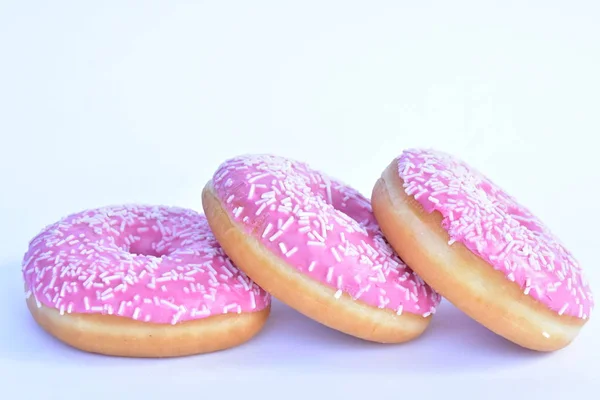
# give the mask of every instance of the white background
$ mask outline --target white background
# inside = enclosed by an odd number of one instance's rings
[[[97,398],[227,398],[234,391],[239,397],[296,398],[311,392],[313,398],[423,398],[432,396],[478,398],[600,398],[600,325],[594,316],[574,343],[560,352],[542,355],[521,349],[487,331],[445,302],[421,339],[401,346],[385,346],[362,342],[325,328],[276,302],[264,331],[249,344],[216,354],[169,360],[132,360],[89,355],[64,346],[42,332],[29,316],[23,300],[20,261],[29,239],[44,226],[69,213],[102,205],[132,202],[177,205],[201,210],[200,190],[222,160],[241,153],[266,152],[302,159],[368,194],[381,171],[404,147],[421,146],[452,152],[482,170],[540,216],[580,259],[599,298],[598,231],[600,96],[600,3],[593,1],[485,2],[378,1],[368,2],[162,1],[48,2],[0,1],[0,380],[4,399]]]

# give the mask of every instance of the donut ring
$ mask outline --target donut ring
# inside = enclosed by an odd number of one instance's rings
[[[217,239],[230,258],[256,282],[275,297],[309,317],[329,327],[365,340],[387,343],[405,342],[418,336],[426,329],[441,298],[402,262],[385,241],[373,216],[369,201],[353,189],[297,161],[270,155],[247,155],[230,159],[221,165],[203,190],[203,205],[209,223]]]
[[[553,351],[567,346],[577,335],[588,319],[594,304],[593,295],[581,268],[572,255],[539,219],[486,177],[462,161],[445,153],[431,150],[409,149],[391,162],[375,185],[372,195],[374,213],[386,237],[403,259],[432,287],[456,306],[492,331],[523,347],[540,351]]]
[[[84,211],[69,216],[47,227],[31,241],[22,265],[28,307],[35,321],[48,333],[71,346],[88,352],[119,356],[140,357],[168,357],[190,355],[226,349],[246,342],[261,330],[270,312],[270,296],[231,263],[214,238],[204,216],[190,210],[157,206],[125,205]]]

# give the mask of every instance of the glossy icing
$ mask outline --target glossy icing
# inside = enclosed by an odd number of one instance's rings
[[[307,164],[273,155],[245,155],[228,160],[219,167],[212,180],[215,191],[231,218],[269,250],[293,268],[313,279],[336,290],[334,297],[338,298],[344,293],[371,306],[389,309],[399,314],[405,312],[427,316],[433,313],[441,298],[409,268],[403,263],[384,239],[373,215],[370,202],[355,190],[311,168]]]
[[[46,228],[32,240],[23,260],[22,269],[27,288],[27,296],[34,296],[38,304],[58,309],[62,313],[95,313],[116,315],[153,323],[168,324],[203,318],[216,314],[249,312],[261,310],[270,305],[270,296],[261,289],[231,263],[215,239],[204,216],[191,210],[169,207],[137,205],[123,205],[85,211],[68,216]]]
[[[439,211],[443,217],[442,227],[448,231],[450,239],[449,244],[460,242],[494,268],[503,272],[509,280],[517,283],[525,293],[559,313],[585,319],[589,317],[594,304],[593,296],[588,283],[580,266],[571,254],[539,219],[507,193],[482,174],[462,161],[448,154],[433,150],[411,149],[405,151],[397,158],[398,174],[403,181],[406,194],[415,198],[427,212]]]

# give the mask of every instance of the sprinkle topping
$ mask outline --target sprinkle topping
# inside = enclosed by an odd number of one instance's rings
[[[213,183],[216,193],[232,219],[236,221],[273,253],[281,258],[290,266],[313,279],[335,290],[336,300],[346,294],[374,307],[390,309],[399,314],[405,312],[427,316],[434,313],[441,297],[421,280],[397,255],[385,240],[373,215],[370,202],[355,190],[338,181],[310,168],[307,164],[271,155],[247,155],[230,159],[221,165],[213,177]]]
[[[174,207],[123,205],[85,211],[68,216],[46,228],[31,241],[22,265],[22,271],[28,289],[27,296],[33,295],[37,303],[57,309],[61,313],[95,313],[117,315],[147,322],[175,324],[179,322],[204,318],[212,315],[258,311],[270,305],[271,297],[233,265],[215,239],[204,216],[193,211]]]
[[[432,150],[412,149],[406,151],[397,159],[399,176],[403,180],[406,194],[415,198],[427,212],[439,211],[443,218],[442,226],[448,232],[450,239],[449,244],[460,242],[496,269],[504,272],[509,280],[517,283],[525,293],[557,312],[583,319],[588,318],[594,305],[593,297],[588,283],[578,263],[569,252],[540,220],[527,209],[482,174],[462,161],[448,154]]]

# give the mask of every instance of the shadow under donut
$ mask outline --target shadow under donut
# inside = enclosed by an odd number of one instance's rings
[[[254,338],[240,346],[219,352],[187,357],[158,360],[152,359],[132,359],[91,354],[77,350],[55,339],[36,324],[26,307],[19,262],[0,264],[0,307],[0,316],[5,323],[0,331],[0,358],[25,363],[31,362],[76,367],[84,364],[89,367],[125,367],[132,364],[145,369],[181,367],[197,369],[215,374],[233,369],[267,373],[275,369],[297,373],[310,372],[316,369],[333,373],[348,371],[375,373],[382,371],[412,374],[435,371],[448,374],[477,370],[499,370],[542,361],[554,353],[546,354],[530,351],[513,344],[483,327],[444,300],[429,327],[422,336],[410,342],[394,345],[373,343],[352,337],[319,324],[274,299],[271,314],[263,330]]]

